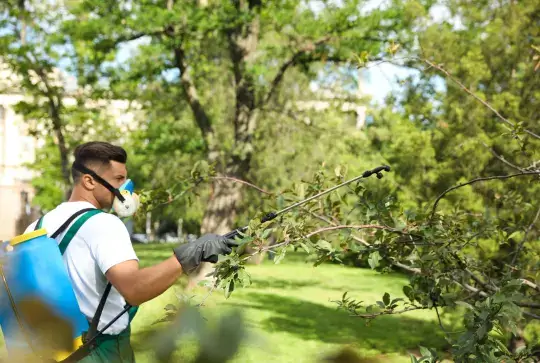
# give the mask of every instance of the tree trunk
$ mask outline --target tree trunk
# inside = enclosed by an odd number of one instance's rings
[[[61,103],[55,104],[54,99],[50,99],[50,112],[51,118],[53,122],[53,130],[57,140],[61,161],[61,167],[64,184],[64,197],[67,201],[70,197],[71,192],[71,188],[70,169],[68,165],[68,151],[62,129],[62,125],[60,113],[59,108]]]
[[[245,179],[249,171],[253,150],[252,138],[256,127],[257,115],[256,108],[255,89],[253,79],[247,68],[247,64],[253,56],[257,48],[259,33],[259,19],[256,15],[249,24],[240,25],[228,33],[229,53],[232,61],[235,84],[235,97],[234,136],[235,143],[232,155],[224,169],[225,174],[241,179]],[[216,182],[213,187],[213,192],[206,207],[201,227],[201,233],[209,233],[224,234],[232,230],[236,217],[236,209],[241,201],[241,186],[236,183],[230,183]],[[218,155],[215,144],[212,139],[213,133],[205,112],[201,112],[200,103],[187,73],[184,61],[184,54],[180,52],[175,53],[177,64],[181,72],[181,79],[188,101],[191,106],[197,123],[207,141],[210,162],[214,161],[216,155]],[[192,288],[212,271],[213,267],[208,263],[203,263],[191,277],[187,288]],[[238,9],[248,6],[250,10],[254,11],[259,2],[253,1],[240,1],[235,3]]]
[[[207,204],[201,226],[201,234],[212,233],[222,235],[232,231],[236,215],[236,206],[241,200],[240,186],[236,183],[230,183],[216,182],[213,186],[212,195]],[[208,280],[207,275],[213,271],[213,264],[204,262],[189,276],[188,289],[195,287],[201,280]]]
[[[221,181],[214,184],[211,197],[206,207],[205,213],[202,222],[201,229],[201,233],[209,233],[224,234],[230,232],[235,221],[236,217],[236,207],[241,201],[240,185],[238,183],[230,182],[221,182]]]

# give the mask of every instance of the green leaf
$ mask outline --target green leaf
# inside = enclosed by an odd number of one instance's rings
[[[268,237],[272,231],[272,229],[265,229],[263,233],[262,234],[261,238],[264,239],[268,238]]]
[[[413,297],[413,290],[411,286],[407,285],[403,287],[403,291],[406,296],[408,297],[411,302],[414,300]]]
[[[398,302],[403,301],[405,300],[402,298],[397,298],[393,299],[390,303],[390,305],[397,305]]]
[[[379,251],[375,251],[371,253],[369,257],[368,262],[372,270],[378,267],[381,260],[381,255],[380,257]]]
[[[322,249],[330,251],[332,250],[332,246],[328,241],[324,240],[320,240],[317,242],[317,246],[318,246]]]
[[[225,290],[225,297],[228,299],[234,290],[235,285],[234,283],[234,279],[231,279]]]
[[[411,363],[418,363],[418,362],[417,358],[413,355],[411,353],[410,357],[411,359]]]
[[[429,349],[423,346],[419,346],[420,352],[423,358],[424,357],[431,357],[432,354],[431,353]]]
[[[479,328],[478,328],[476,332],[478,339],[483,339],[487,332],[487,328],[486,324],[481,324]]]
[[[308,247],[305,243],[301,242],[299,244],[309,255],[310,251]]]
[[[458,305],[465,307],[471,310],[471,311],[475,311],[475,308],[473,306],[466,302],[462,301],[456,301],[455,303]]]
[[[385,306],[389,306],[390,304],[390,294],[386,292],[383,297],[383,301],[385,305]]]
[[[274,264],[279,264],[283,259],[285,256],[286,252],[286,248],[281,248],[278,255],[274,260]]]

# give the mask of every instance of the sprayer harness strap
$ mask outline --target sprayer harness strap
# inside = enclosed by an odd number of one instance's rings
[[[95,215],[102,212],[101,210],[94,208],[87,208],[79,211],[72,215],[51,237],[54,239],[66,228],[71,224],[73,220],[82,214],[82,217],[76,220],[66,233],[59,245],[59,248],[62,255],[64,254],[67,248],[74,237],[83,224],[90,218]],[[90,325],[89,330],[85,336],[85,340],[91,339],[97,332],[98,324],[105,305],[106,300],[112,287],[111,283],[109,282],[105,289]],[[43,217],[41,217],[36,225],[36,229],[41,228]]]

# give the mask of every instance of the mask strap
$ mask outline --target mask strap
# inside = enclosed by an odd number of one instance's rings
[[[82,173],[89,174],[101,184],[114,194],[121,202],[124,202],[125,200],[124,196],[115,188],[109,183],[90,169],[86,167],[77,161],[73,163],[73,168],[78,171]]]

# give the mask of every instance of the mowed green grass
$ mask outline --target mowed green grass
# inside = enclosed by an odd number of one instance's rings
[[[359,318],[349,316],[346,312],[336,309],[336,304],[330,300],[339,300],[346,290],[351,297],[370,303],[380,300],[384,292],[389,292],[392,298],[403,297],[402,287],[406,280],[402,275],[381,275],[371,270],[324,264],[316,267],[304,262],[306,256],[290,253],[278,264],[265,260],[261,265],[250,265],[246,268],[252,279],[252,286],[236,289],[228,300],[221,291],[214,291],[205,302],[201,312],[210,324],[235,309],[240,310],[244,317],[250,337],[242,346],[233,363],[266,362],[298,363],[307,362],[322,362],[323,358],[345,347],[353,348],[363,358],[375,358],[377,362],[410,362],[409,353],[418,354],[419,345],[445,350],[447,346],[434,311],[416,311],[405,314],[379,317],[366,326],[365,321]],[[172,287],[159,297],[142,305],[132,324],[132,343],[139,363],[155,362],[151,338],[156,330],[163,325],[153,323],[165,316],[165,305],[172,303],[178,305],[178,296],[185,292],[199,303],[207,294],[206,288],[198,288],[188,292],[184,290],[187,278],[183,277]],[[135,245],[142,267],[155,264],[171,256],[173,246],[161,244]],[[196,354],[197,345],[188,343],[179,344],[178,361],[187,361]],[[4,359],[6,354],[3,339],[0,333],[0,359]]]
[[[233,362],[321,362],[323,358],[345,347],[352,347],[361,357],[374,358],[381,362],[410,362],[409,352],[417,354],[419,345],[443,349],[447,346],[434,311],[416,311],[405,314],[379,317],[366,326],[365,320],[349,316],[346,312],[336,309],[336,304],[330,300],[339,300],[345,291],[354,298],[370,303],[380,300],[384,292],[389,292],[392,298],[403,297],[402,288],[407,279],[399,275],[382,275],[371,270],[325,264],[316,267],[304,261],[303,255],[292,254],[276,265],[271,261],[265,260],[261,265],[249,265],[247,269],[253,281],[251,286],[235,290],[229,299],[225,299],[222,291],[214,291],[206,301],[201,311],[210,323],[234,309],[240,309],[253,339],[246,341]],[[133,323],[132,341],[139,362],[153,362],[148,336],[157,326],[151,324],[165,315],[164,307],[168,304],[177,302],[178,295],[183,293],[186,280],[182,278],[179,283],[154,300],[142,305]],[[143,266],[154,264],[170,256],[172,247],[168,245],[137,245],[136,249]],[[198,303],[207,295],[205,288],[198,288],[187,293]],[[197,348],[181,345],[184,349],[178,356],[189,357]]]

